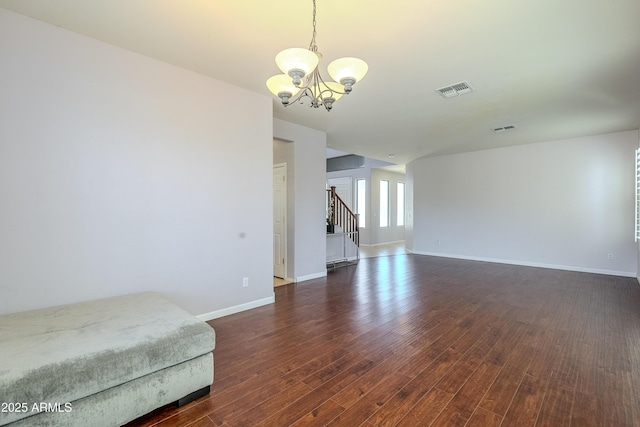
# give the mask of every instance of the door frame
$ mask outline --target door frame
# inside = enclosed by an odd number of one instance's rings
[[[287,260],[288,256],[288,233],[287,235],[288,221],[287,213],[288,207],[288,200],[287,196],[288,190],[287,162],[283,163],[278,163],[273,165],[274,173],[277,168],[282,168],[284,179],[283,204],[283,250],[283,266],[284,270],[283,279],[288,280],[288,264]],[[275,188],[272,189],[272,194],[275,195]],[[272,229],[272,234],[273,236],[275,230]],[[275,268],[274,271],[274,277],[280,277],[275,275]]]

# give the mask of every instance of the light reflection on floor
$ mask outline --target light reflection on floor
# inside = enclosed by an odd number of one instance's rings
[[[404,310],[397,305],[406,303],[406,294],[412,290],[407,286],[408,278],[413,276],[411,268],[403,241],[377,246],[361,246],[360,258],[364,268],[357,268],[355,273],[358,279],[353,281],[354,289],[354,296],[360,304],[373,304],[376,308],[377,316],[383,316],[391,312],[400,313]]]
[[[360,245],[360,258],[369,258],[374,257],[395,255],[406,254],[405,243],[404,241],[396,242],[372,246]]]
[[[405,262],[390,262],[393,261],[385,258],[400,255],[405,255],[410,253],[404,248],[404,240],[398,242],[388,243],[372,246],[360,246],[360,257],[362,260],[370,258],[381,258],[376,261],[377,265],[375,269],[376,273],[376,286],[362,285],[365,283],[369,283],[370,278],[361,277],[362,274],[369,276],[372,272],[368,269],[357,269],[357,263],[352,263],[347,267],[338,264],[333,270],[341,274],[354,275],[358,276],[357,282],[361,282],[361,285],[356,286],[357,299],[360,303],[373,302],[377,305],[381,303],[388,303],[394,296],[399,297],[406,292],[405,286],[397,286],[402,284],[406,279],[407,267]],[[294,282],[274,277],[273,281],[274,287],[286,285]],[[344,267],[348,270],[341,271]]]

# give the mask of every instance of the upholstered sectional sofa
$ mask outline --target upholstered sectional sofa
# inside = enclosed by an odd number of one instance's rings
[[[211,327],[155,293],[139,293],[117,297],[0,316],[0,426],[22,427],[27,426],[120,426],[170,402],[183,403],[208,393],[213,380],[213,351],[215,344],[215,333]]]

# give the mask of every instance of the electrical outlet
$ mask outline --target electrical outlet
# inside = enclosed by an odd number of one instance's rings
[[[249,285],[249,279],[248,277],[244,277],[242,282],[243,286],[244,287],[248,287]]]
[[[608,255],[608,259],[611,260],[613,259],[613,253],[609,253]]]

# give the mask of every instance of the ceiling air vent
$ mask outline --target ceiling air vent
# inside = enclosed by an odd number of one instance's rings
[[[473,89],[468,82],[462,82],[453,84],[449,86],[441,88],[435,90],[442,96],[445,98],[449,98],[453,97],[472,92]]]
[[[495,133],[501,133],[503,132],[515,130],[517,128],[513,125],[509,125],[509,126],[494,128],[491,130]]]

